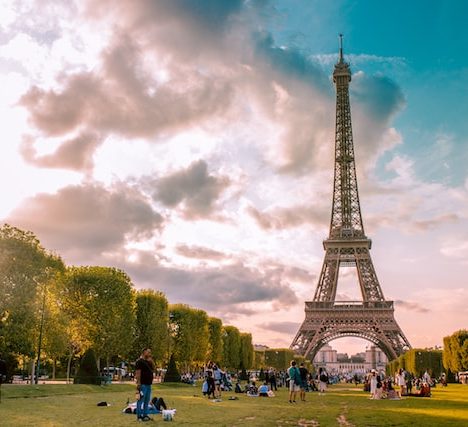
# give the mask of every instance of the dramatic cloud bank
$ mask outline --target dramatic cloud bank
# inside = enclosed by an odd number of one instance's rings
[[[335,97],[330,73],[338,56],[327,51],[311,54],[292,43],[279,43],[274,23],[282,18],[274,1],[165,0],[93,1],[79,2],[14,2],[2,16],[0,32],[0,71],[5,78],[5,99],[0,106],[8,125],[5,129],[5,176],[17,183],[17,190],[8,192],[4,220],[36,233],[44,245],[62,255],[68,263],[114,265],[128,271],[136,286],[164,290],[171,301],[195,305],[253,332],[256,340],[275,346],[288,346],[303,318],[303,302],[313,296],[324,253],[321,241],[326,237],[330,219],[334,153]],[[417,161],[434,162],[413,156],[395,119],[409,104],[403,81],[397,82],[385,73],[402,74],[409,68],[406,58],[345,52],[345,59],[352,61],[351,103],[360,195],[366,232],[374,239],[373,255],[385,295],[393,299],[403,328],[417,345],[433,345],[431,335],[421,340],[411,324],[425,322],[431,313],[449,313],[433,299],[423,304],[418,295],[437,279],[447,299],[451,289],[460,289],[466,260],[468,238],[458,231],[468,220],[468,178],[462,186],[428,180],[417,175]],[[445,161],[454,138],[442,131],[437,138],[438,153]],[[340,291],[341,299],[355,298],[350,277],[345,274],[346,286]],[[443,334],[458,324],[455,318],[444,325]],[[448,270],[455,274],[450,282],[439,272]],[[321,33],[310,29],[313,38],[320,41]]]

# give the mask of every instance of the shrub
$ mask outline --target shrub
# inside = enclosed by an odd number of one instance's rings
[[[98,371],[95,355],[93,349],[88,349],[81,358],[78,373],[74,380],[74,384],[90,384],[101,385],[101,378]]]
[[[164,382],[180,382],[181,378],[180,374],[177,367],[175,359],[174,354],[171,354],[171,355],[168,366],[167,371],[164,377]]]

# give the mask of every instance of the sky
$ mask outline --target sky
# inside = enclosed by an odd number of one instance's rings
[[[413,347],[441,346],[443,337],[468,326],[467,288],[468,244],[468,65],[466,24],[467,1],[406,1],[230,0],[36,1],[0,1],[0,117],[2,133],[0,151],[0,221],[34,232],[46,248],[61,255],[68,265],[108,265],[126,270],[136,287],[163,290],[170,303],[186,303],[252,334],[254,343],[287,348],[304,319],[304,302],[313,298],[324,255],[322,243],[329,231],[333,183],[335,98],[331,76],[338,52],[338,33],[344,33],[344,55],[352,70],[350,96],[360,199],[365,232],[373,240],[371,255],[385,298],[395,302],[395,318]],[[340,271],[337,299],[361,299],[354,268]],[[353,354],[369,344],[349,337],[331,342],[332,347]]]

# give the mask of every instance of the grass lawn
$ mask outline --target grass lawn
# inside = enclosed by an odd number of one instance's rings
[[[371,426],[468,426],[468,385],[451,385],[445,388],[438,387],[433,390],[433,398],[405,398],[399,401],[372,400],[358,387],[343,384],[331,386],[326,394],[321,396],[316,392],[306,393],[307,402],[288,403],[287,391],[280,388],[275,398],[255,398],[239,395],[239,400],[227,400],[235,393],[225,393],[221,402],[213,402],[202,396],[199,386],[157,384],[153,388],[153,394],[163,396],[168,405],[177,409],[174,424],[201,426],[352,426],[360,427]],[[128,399],[133,400],[135,389],[134,385],[118,384],[107,386],[65,385],[46,385],[37,386],[23,385],[3,385],[0,407],[0,427],[13,426],[125,426],[137,424],[135,416],[121,413]],[[150,425],[163,423],[161,416],[155,415]],[[99,401],[108,401],[112,406],[104,407],[95,406]]]

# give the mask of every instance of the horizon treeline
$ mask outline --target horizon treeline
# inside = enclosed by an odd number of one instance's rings
[[[101,368],[116,363],[135,360],[143,348],[150,347],[158,366],[164,367],[172,353],[181,368],[187,370],[203,365],[210,360],[228,369],[248,369],[252,367],[254,354],[251,334],[242,332],[234,326],[224,325],[220,319],[210,316],[203,310],[184,304],[169,304],[164,292],[147,289],[137,290],[128,275],[122,270],[113,267],[91,266],[67,266],[59,256],[45,249],[34,234],[9,225],[4,223],[0,230],[0,357],[6,360],[11,374],[21,364],[32,372],[39,352],[41,362],[52,366],[54,376],[57,362],[66,367],[68,378],[74,361],[90,348],[94,350]]]

